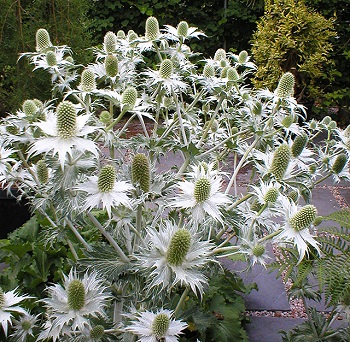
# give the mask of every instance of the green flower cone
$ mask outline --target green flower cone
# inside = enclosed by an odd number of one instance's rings
[[[77,117],[76,110],[72,102],[68,101],[63,101],[58,105],[56,110],[57,116],[57,127],[58,135],[65,140],[76,136],[76,119]]]
[[[170,78],[172,76],[173,72],[173,63],[170,59],[167,59],[163,60],[160,66],[159,70],[159,74],[161,78],[166,79]]]
[[[308,137],[304,134],[303,135],[299,135],[295,138],[291,148],[292,156],[295,158],[299,156],[301,154],[305,147],[308,141]]]
[[[133,87],[130,87],[126,88],[122,95],[122,101],[121,101],[124,108],[128,110],[132,110],[134,108],[137,98],[137,90]]]
[[[154,40],[158,38],[160,34],[158,20],[154,17],[148,17],[146,21],[145,30],[145,36],[147,40]]]
[[[114,187],[116,179],[116,172],[115,168],[111,165],[105,165],[105,166],[101,168],[98,178],[98,189],[102,192],[106,193],[112,191]]]
[[[141,153],[135,155],[133,159],[131,168],[132,182],[134,185],[139,184],[141,189],[145,192],[149,192],[150,190],[150,167],[149,160],[147,156]]]
[[[158,340],[162,339],[166,334],[168,330],[170,325],[170,321],[169,317],[165,314],[164,313],[160,313],[155,317],[153,322],[152,325],[152,330],[153,334],[157,337]]]
[[[95,75],[92,70],[88,69],[84,69],[81,76],[81,81],[80,86],[82,90],[82,91],[89,92],[90,92],[96,89]]]
[[[286,98],[290,97],[294,95],[294,89],[295,79],[293,74],[289,72],[285,72],[282,76],[279,81],[276,91],[277,96],[281,98]]]
[[[36,51],[43,51],[52,46],[52,45],[48,31],[45,29],[41,28],[37,30],[36,35]]]
[[[289,146],[285,144],[281,144],[276,150],[274,154],[271,166],[270,171],[275,177],[275,178],[279,180],[282,179],[288,167],[292,155],[291,150]]]
[[[178,229],[180,230],[176,231],[171,239],[167,252],[167,260],[170,265],[178,266],[181,265],[184,261],[189,250],[191,243],[191,236],[188,230],[184,229]]]
[[[107,53],[113,53],[116,51],[117,41],[117,37],[114,32],[109,31],[111,32],[107,32],[104,37],[104,46]]]
[[[68,297],[67,304],[68,306],[71,310],[78,311],[84,307],[85,303],[85,289],[84,285],[79,279],[75,279],[70,282],[68,286]]]
[[[317,211],[316,207],[312,205],[307,205],[303,207],[300,210],[290,218],[289,222],[293,229],[297,231],[299,231],[309,227],[314,221],[316,219]]]
[[[118,72],[118,61],[117,57],[111,54],[109,55],[107,55],[105,59],[105,65],[106,75],[110,77],[114,77],[117,76]]]

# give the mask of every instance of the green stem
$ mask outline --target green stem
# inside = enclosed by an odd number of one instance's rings
[[[123,261],[127,263],[128,262],[130,262],[130,260],[125,254],[117,243],[113,238],[104,228],[96,218],[89,212],[87,214],[90,219],[99,230],[102,234],[116,251]]]
[[[205,130],[204,131],[200,140],[197,144],[196,147],[199,148],[202,144],[206,137],[215,119],[217,114],[218,114],[219,110],[224,99],[224,95],[221,95],[219,99],[215,110]]]
[[[183,140],[184,143],[187,147],[188,143],[185,131],[183,124],[181,112],[180,107],[178,101],[178,99],[175,93],[173,88],[171,86],[171,89],[174,101],[176,106],[176,110],[179,122],[180,127]]]
[[[280,229],[276,231],[268,235],[267,235],[260,239],[258,241],[259,244],[265,241],[274,237],[275,236],[276,236],[282,232],[282,229]]]
[[[190,155],[188,152],[187,155],[184,161],[184,162],[179,170],[177,174],[177,177],[181,177],[186,169],[190,162]]]
[[[76,237],[83,245],[87,251],[92,251],[92,249],[91,247],[85,240],[74,226],[71,221],[67,218],[65,218],[65,220],[67,224],[70,228]]]
[[[243,197],[236,201],[227,208],[229,210],[230,210],[236,207],[240,204],[247,200],[254,195],[251,193],[249,193],[243,196]]]
[[[230,190],[236,178],[238,173],[246,160],[250,152],[253,150],[260,139],[260,137],[259,137],[255,139],[255,140],[251,145],[246,151],[245,153],[242,157],[235,170],[226,189],[225,194],[227,194]]]
[[[72,253],[75,260],[75,261],[79,260],[79,258],[77,252],[76,252],[74,247],[71,241],[67,238],[66,237],[66,241]]]
[[[179,302],[178,302],[176,307],[174,311],[174,317],[178,317],[178,314],[182,306],[185,301],[190,289],[189,287],[186,287],[180,298]]]

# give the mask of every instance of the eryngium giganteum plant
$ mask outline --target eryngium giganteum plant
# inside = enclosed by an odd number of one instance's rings
[[[207,303],[212,281],[224,276],[219,258],[240,256],[250,266],[259,263],[265,266],[270,259],[266,252],[270,243],[295,251],[297,265],[311,253],[315,259],[321,250],[315,223],[317,210],[311,195],[316,185],[326,179],[349,180],[349,128],[343,130],[329,120],[306,122],[304,109],[293,97],[294,78],[291,72],[283,75],[276,90],[249,89],[244,80],[257,69],[245,50],[237,56],[219,48],[214,58],[200,60],[198,67],[192,58],[196,53],[187,45],[191,38],[199,38],[204,33],[182,21],[177,28],[168,25],[160,31],[157,19],[152,17],[146,22],[145,33],[107,32],[100,48],[93,48],[97,60],[87,66],[75,65],[67,46],[53,46],[47,32],[41,28],[37,34],[37,52],[23,53],[36,68],[43,68],[52,75],[54,100],[27,99],[19,110],[2,119],[0,134],[0,176],[3,187],[10,189],[15,186],[20,196],[26,199],[41,223],[41,241],[69,248],[66,264],[72,269],[49,277],[41,298],[32,299],[30,293],[20,297],[24,284],[0,290],[0,319],[5,336],[23,336],[41,340],[98,340],[149,341],[204,340],[207,329],[212,324],[212,333],[221,341],[223,321],[231,339],[237,333],[236,325],[227,318],[217,325]],[[245,187],[237,187],[237,178],[243,168],[253,171]],[[210,315],[208,326],[195,328],[196,314]],[[314,140],[322,131],[327,138],[321,143]],[[15,293],[21,300],[11,301],[11,294]],[[46,280],[34,279],[36,284]],[[27,320],[27,325],[18,323]]]

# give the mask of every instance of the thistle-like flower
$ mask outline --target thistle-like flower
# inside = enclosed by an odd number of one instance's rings
[[[222,219],[219,207],[224,205],[230,203],[230,200],[226,194],[220,192],[222,181],[221,177],[217,172],[213,173],[211,169],[206,171],[202,164],[199,168],[195,168],[196,172],[187,174],[193,180],[189,181],[186,180],[178,183],[178,187],[180,192],[173,200],[170,204],[170,206],[184,209],[190,209],[192,213],[192,219],[197,222],[202,222],[205,218],[205,214],[208,214],[216,220],[222,222]]]
[[[149,160],[147,156],[141,153],[139,153],[134,156],[131,167],[132,181],[133,184],[135,185],[139,184],[140,187],[143,192],[149,192],[150,190],[150,176],[151,178],[150,169],[150,165]]]
[[[140,253],[136,255],[137,263],[137,267],[143,270],[149,275],[150,283],[150,288],[158,287],[162,290],[171,288],[179,284],[181,286],[190,286],[194,293],[203,294],[203,285],[207,284],[207,279],[202,270],[205,265],[211,261],[210,253],[213,246],[209,241],[200,241],[200,234],[194,227],[190,229],[180,228],[166,220],[165,225],[162,225],[159,230],[151,228],[147,230],[146,242],[148,242],[147,247],[141,248]]]
[[[97,208],[102,204],[103,209],[105,209],[111,218],[112,213],[112,208],[121,204],[127,207],[131,208],[131,202],[126,193],[133,189],[132,185],[124,181],[116,181],[116,171],[113,165],[106,165],[100,169],[99,176],[90,176],[87,182],[77,186],[76,189],[86,192],[87,194],[82,210]]]
[[[158,39],[160,35],[159,26],[158,20],[154,17],[148,17],[146,21],[145,28],[145,36],[147,40],[154,40]]]
[[[42,121],[35,123],[48,137],[41,137],[33,143],[29,151],[29,155],[37,155],[43,153],[48,153],[52,150],[54,157],[57,153],[62,168],[63,170],[67,155],[72,156],[74,151],[86,152],[90,152],[97,156],[98,152],[97,147],[93,141],[81,137],[93,132],[97,129],[97,127],[87,126],[86,124],[90,117],[89,115],[77,115],[75,105],[69,101],[63,101],[57,106],[56,113],[48,113],[46,121]]]
[[[14,320],[14,326],[13,324],[14,331],[15,332],[9,336],[15,341],[20,342],[27,342],[32,337],[33,339],[34,335],[33,329],[37,328],[39,326],[37,326],[39,314],[35,316],[28,313],[24,314],[24,315],[20,316],[18,320]]]
[[[107,54],[113,53],[116,51],[117,41],[117,37],[114,32],[109,31],[109,32],[106,33],[104,37],[104,42],[103,46],[104,50]]]
[[[95,75],[93,71],[89,69],[84,69],[81,75],[81,80],[80,84],[78,88],[82,90],[84,92],[90,92],[96,89],[96,86]]]
[[[87,328],[92,328],[90,318],[98,318],[105,317],[105,309],[111,294],[107,292],[102,280],[98,278],[97,273],[93,272],[89,274],[85,273],[83,279],[79,278],[75,270],[71,270],[68,276],[64,276],[64,285],[56,284],[51,286],[47,289],[49,297],[42,300],[47,308],[48,315],[48,319],[44,325],[44,329],[39,335],[38,340],[43,340],[52,338],[54,342],[62,336],[69,336],[73,333],[77,332],[82,332]]]
[[[36,49],[38,52],[43,51],[50,47],[52,45],[48,31],[45,29],[41,28],[37,30],[36,35]]]
[[[288,167],[292,155],[290,147],[286,144],[280,144],[282,145],[278,146],[274,153],[270,169],[270,172],[274,175],[277,180],[281,180],[285,174],[286,171]]]
[[[294,89],[295,79],[293,74],[289,72],[285,72],[282,76],[279,81],[278,85],[275,92],[278,97],[283,98],[293,97],[294,93]]]
[[[18,305],[21,302],[26,299],[33,298],[26,295],[19,295],[17,292],[17,287],[13,290],[8,292],[4,292],[0,286],[0,322],[4,331],[6,337],[8,330],[8,326],[12,324],[13,313],[26,314],[28,313],[25,309]]]
[[[319,254],[321,254],[318,243],[310,233],[310,227],[313,223],[316,218],[317,214],[317,210],[315,206],[311,205],[306,205],[299,209],[297,205],[293,201],[289,201],[287,198],[283,197],[280,202],[281,202],[283,209],[282,213],[285,217],[285,222],[283,227],[283,231],[275,238],[288,241],[292,241],[297,248],[299,253],[299,263],[308,251],[308,243],[315,248]]]
[[[130,317],[135,320],[132,320],[125,330],[139,336],[139,342],[156,342],[160,341],[173,342],[177,342],[179,337],[182,332],[187,326],[187,324],[181,321],[172,318],[173,312],[169,310],[162,309],[155,313],[148,311],[137,313],[133,316]]]

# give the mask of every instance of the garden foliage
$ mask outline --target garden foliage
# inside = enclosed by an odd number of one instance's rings
[[[147,17],[142,33],[136,31],[107,31],[98,47],[91,47],[95,60],[88,64],[78,64],[70,46],[57,44],[45,28],[38,29],[35,36],[35,51],[22,53],[19,60],[27,59],[34,68],[34,76],[39,70],[48,72],[52,81],[45,86],[55,95],[42,102],[36,97],[26,99],[18,109],[1,121],[0,179],[4,188],[16,188],[29,202],[34,218],[17,233],[1,244],[1,251],[9,251],[24,269],[0,288],[0,317],[3,334],[17,341],[34,340],[73,341],[162,341],[229,341],[232,336],[243,341],[248,339],[242,327],[244,304],[238,293],[248,291],[239,278],[222,267],[221,258],[244,260],[248,268],[257,263],[267,265],[269,258],[267,251],[271,243],[292,251],[291,263],[296,267],[311,257],[322,258],[321,241],[317,228],[318,214],[312,199],[312,192],[316,185],[329,178],[335,181],[350,179],[349,162],[350,126],[342,130],[329,116],[320,121],[306,121],[305,108],[294,99],[295,77],[289,72],[282,75],[275,89],[251,89],[246,80],[257,71],[246,50],[236,54],[218,48],[212,58],[204,57],[191,47],[190,41],[199,42],[206,34],[182,20],[175,26],[160,26],[156,17]],[[250,183],[242,189],[238,182],[242,170],[251,174]],[[33,286],[46,288],[40,295]],[[25,262],[29,257],[34,260],[33,267]],[[22,247],[23,234],[30,234]],[[136,126],[140,127],[138,133],[130,134]],[[340,294],[336,300],[343,301],[345,294]],[[56,253],[60,256],[56,261],[50,257]],[[4,261],[15,267],[12,261],[5,257]],[[33,228],[38,233],[30,237]]]

